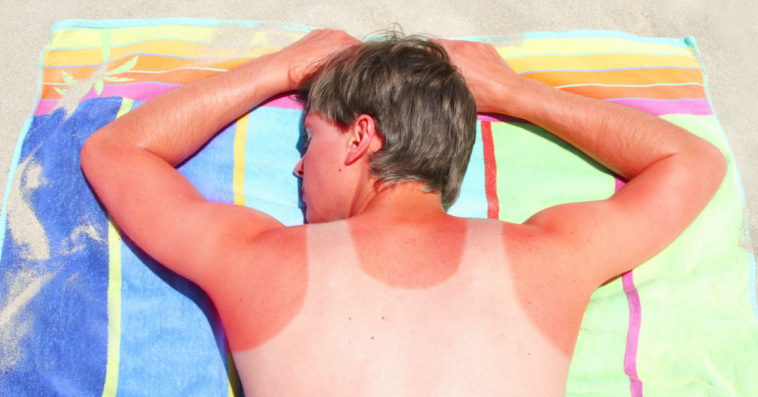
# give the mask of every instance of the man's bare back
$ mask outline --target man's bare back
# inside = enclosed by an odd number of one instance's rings
[[[263,236],[258,249],[268,251],[263,256],[251,255],[252,261],[289,257],[293,260],[271,264],[284,274],[271,273],[273,284],[287,277],[286,295],[277,289],[266,289],[238,284],[238,289],[221,288],[212,296],[220,310],[223,322],[236,325],[228,330],[233,346],[235,362],[247,392],[253,395],[316,395],[347,396],[402,395],[499,396],[505,390],[518,395],[564,396],[570,360],[583,312],[592,289],[576,282],[566,270],[518,248],[519,227],[492,220],[453,218],[419,228],[416,223],[388,228],[386,221],[376,225],[359,217],[348,220],[272,231]],[[363,248],[360,239],[390,240],[395,246],[378,245],[390,251],[376,255]],[[262,321],[263,313],[271,313],[277,318],[270,322]],[[223,309],[236,307],[231,313]]]
[[[523,224],[457,218],[446,214],[443,204],[456,196],[444,183],[463,176],[454,169],[434,181],[400,179],[391,183],[379,177],[372,159],[387,148],[388,131],[380,131],[378,116],[360,112],[341,124],[311,109],[303,121],[310,145],[293,172],[302,179],[308,225],[286,228],[274,218],[254,209],[208,202],[173,167],[202,146],[219,129],[270,96],[296,89],[307,80],[304,67],[342,47],[356,50],[339,56],[362,54],[358,42],[341,31],[315,31],[293,45],[231,71],[161,95],[103,128],[86,142],[81,154],[83,171],[101,200],[125,233],[156,260],[207,290],[219,311],[247,394],[252,395],[523,395],[564,396],[569,365],[585,308],[593,291],[607,280],[634,268],[664,249],[694,220],[718,188],[725,171],[724,157],[712,145],[665,121],[622,106],[572,95],[517,76],[490,45],[442,40],[425,50],[420,42],[402,43],[413,57],[445,50],[466,81],[462,83],[448,61],[426,70],[432,76],[448,71],[438,82],[458,81],[454,94],[465,84],[476,102],[468,114],[467,135],[476,111],[506,114],[525,119],[556,134],[630,182],[607,200],[559,205],[537,213]],[[432,137],[427,150],[446,149]],[[420,164],[443,163],[436,153]],[[423,141],[432,129],[412,138]],[[403,113],[400,109],[389,113],[390,120]],[[378,91],[366,88],[352,96]]]

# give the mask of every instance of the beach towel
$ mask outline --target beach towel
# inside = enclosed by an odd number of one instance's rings
[[[275,23],[189,19],[70,21],[55,23],[40,58],[36,103],[15,147],[0,219],[0,395],[6,396],[175,396],[242,395],[223,329],[213,304],[201,289],[155,262],[118,230],[88,186],[79,166],[79,151],[85,139],[97,129],[165,91],[229,70],[265,53],[274,52],[305,35],[311,27]],[[732,155],[708,97],[706,78],[694,39],[644,38],[613,31],[529,32],[516,39],[494,36],[466,38],[491,43],[520,76],[542,81],[559,89],[629,106],[654,114],[714,143],[728,159],[726,179],[707,208],[673,245],[645,264],[600,287],[587,306],[569,375],[568,396],[758,396],[758,307],[756,303],[755,260],[750,250],[741,184]],[[522,222],[541,209],[561,203],[608,198],[625,183],[602,166],[545,131],[529,123],[499,115],[479,115],[475,147],[458,202],[448,210],[452,215]],[[208,200],[247,206],[267,212],[288,226],[304,223],[293,166],[299,159],[301,105],[284,94],[263,104],[227,127],[178,168]]]

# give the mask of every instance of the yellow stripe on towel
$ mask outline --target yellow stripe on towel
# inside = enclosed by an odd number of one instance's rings
[[[102,396],[116,396],[118,381],[118,373],[120,357],[121,319],[121,286],[122,282],[121,267],[121,238],[118,227],[109,215],[108,230],[109,263],[108,306],[108,335],[107,360],[105,382]]]
[[[245,201],[244,182],[245,162],[246,136],[248,125],[249,113],[237,120],[234,143],[233,187],[234,204],[245,206]]]
[[[121,117],[130,111],[133,106],[133,100],[128,98],[122,98],[122,102],[118,112],[116,116],[116,118],[120,118]]]
[[[550,38],[528,39],[512,44],[495,44],[498,53],[505,58],[524,56],[555,55],[569,55],[610,52],[614,53],[625,52],[662,55],[679,55],[693,57],[692,51],[688,48],[683,48],[668,44],[648,43],[617,38],[599,38]]]
[[[306,33],[289,31],[271,26],[270,31],[231,25],[215,27],[205,26],[165,25],[125,28],[110,28],[111,34],[111,44],[114,48],[126,46],[141,42],[159,40],[167,40],[193,42],[230,48],[236,45],[258,46],[263,45],[272,45],[272,34],[285,37],[293,43],[303,37]],[[100,42],[98,29],[85,28],[58,29],[52,33],[46,49],[53,50],[58,49],[88,48],[100,47]],[[234,45],[225,44],[230,39],[234,39]]]
[[[119,46],[139,41],[160,38],[165,38],[211,42],[218,28],[211,27],[176,25],[159,25],[155,26],[129,27],[125,28],[112,28],[112,46]],[[96,47],[100,45],[97,29],[84,28],[59,29],[51,33],[48,48],[87,47]]]
[[[118,374],[120,358],[121,316],[121,287],[122,283],[121,262],[121,238],[119,228],[109,215],[108,223],[109,279],[107,297],[108,330],[107,360],[105,381],[102,396],[106,397],[116,396],[118,384]],[[130,111],[133,105],[133,99],[123,98],[116,119]]]
[[[235,365],[232,353],[228,345],[227,344],[228,364],[228,386],[229,384],[228,395],[230,397],[236,397],[241,395],[241,380]]]
[[[518,73],[539,70],[589,71],[634,68],[649,68],[674,67],[699,68],[698,60],[690,56],[672,55],[632,54],[622,53],[609,53],[607,54],[598,54],[576,55],[556,56],[546,55],[517,57],[507,59],[507,63]]]

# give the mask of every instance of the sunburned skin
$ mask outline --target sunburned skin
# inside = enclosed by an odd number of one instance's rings
[[[271,216],[251,208],[209,202],[175,168],[225,126],[270,96],[294,90],[306,83],[308,65],[358,41],[344,32],[316,29],[295,44],[224,73],[162,94],[100,129],[85,142],[80,156],[83,170],[94,191],[124,233],[159,262],[206,289],[219,310],[247,396],[564,396],[570,361],[584,310],[591,294],[602,282],[632,269],[660,252],[685,230],[712,198],[726,172],[725,158],[715,146],[659,118],[617,104],[585,98],[518,76],[491,45],[438,39],[473,95],[477,110],[521,118],[548,130],[630,181],[609,200],[565,204],[545,209],[519,226],[490,219],[456,219],[443,213],[441,192],[429,195],[410,183],[377,191],[369,162],[384,143],[372,115],[360,113],[350,125],[340,126],[309,114],[304,123],[312,142],[293,172],[303,179],[303,196],[310,225],[287,228]]]
[[[295,233],[283,228],[269,233],[264,242],[256,243],[263,250],[254,263],[272,263],[270,278],[251,285],[248,277],[238,276],[236,283],[246,285],[235,293],[247,294],[246,305],[220,305],[234,355],[246,392],[255,395],[366,395],[457,395],[500,396],[504,393],[549,396],[564,395],[570,359],[584,307],[574,307],[564,284],[551,284],[561,277],[551,276],[549,267],[533,275],[512,262],[505,247],[514,244],[514,238],[505,238],[502,222],[453,218],[448,226],[449,234],[418,235],[415,245],[384,251],[366,249],[372,238],[374,243],[408,240],[402,229],[391,231],[385,224],[380,233],[352,220],[298,227]],[[437,273],[424,264],[419,276],[396,267],[382,266],[381,261],[416,265],[425,254],[430,263],[443,263]],[[299,288],[283,288],[294,279]],[[238,297],[222,299],[231,303],[241,301]],[[287,273],[286,277],[274,275],[278,271]],[[281,284],[276,277],[291,280]],[[551,286],[540,287],[542,280]],[[286,258],[277,262],[279,254]]]
[[[539,330],[541,334],[566,356],[572,356],[585,309],[595,286],[582,278],[579,272],[566,265],[562,258],[551,255],[538,238],[523,230],[525,226],[508,223],[502,223],[501,233],[504,247],[509,247],[507,254],[513,280],[513,288],[522,308],[532,322]]]
[[[414,289],[431,287],[446,280],[455,274],[459,267],[465,240],[466,225],[464,219],[450,217],[443,222],[429,222],[423,225],[413,221],[406,225],[393,224],[377,226],[355,219],[348,222],[353,243],[359,259],[360,266],[367,274],[392,287]]]
[[[306,253],[306,226],[277,229],[276,233],[268,232],[255,239],[253,250],[255,257],[250,257],[237,265],[235,269],[222,269],[223,274],[205,281],[203,287],[211,296],[220,314],[228,337],[231,350],[236,352],[254,348],[277,336],[297,315],[304,303],[308,282],[308,269]]]

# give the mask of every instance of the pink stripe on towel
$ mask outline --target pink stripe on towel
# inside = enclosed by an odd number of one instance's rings
[[[509,116],[500,114],[492,113],[478,113],[476,118],[480,121],[497,122],[523,123],[532,124],[525,120],[516,118]]]
[[[633,271],[622,274],[622,283],[624,291],[627,296],[629,311],[629,323],[624,361],[624,370],[630,380],[630,389],[632,397],[643,397],[643,385],[637,373],[636,361],[641,323],[641,306],[638,292],[634,284],[633,277]]]
[[[57,100],[40,100],[38,104],[34,115],[35,117],[44,114],[46,114],[52,111],[55,106],[58,102]]]
[[[163,93],[167,92],[179,87],[179,85],[154,83],[138,83],[134,84],[121,84],[105,85],[99,96],[93,88],[86,94],[82,100],[98,97],[124,97],[137,101],[144,102]]]
[[[615,191],[617,191],[619,190],[626,185],[626,182],[617,178],[615,178]]]
[[[626,105],[651,114],[657,116],[673,114],[709,115],[713,114],[707,99],[694,99],[664,100],[624,98],[620,99],[609,99],[608,101]]]
[[[282,94],[275,96],[264,102],[258,106],[274,107],[286,109],[303,110],[303,106],[300,102],[296,100],[296,96],[293,94]]]
[[[88,99],[96,97],[123,97],[142,102],[144,102],[165,92],[179,87],[175,85],[171,85],[148,83],[139,83],[137,84],[122,84],[106,85],[99,96],[92,88],[82,99],[82,101]],[[287,109],[302,110],[303,108],[302,104],[297,101],[294,94],[280,94],[260,104],[259,106],[275,107]],[[58,105],[58,100],[40,100],[34,115],[36,116],[49,113]]]

